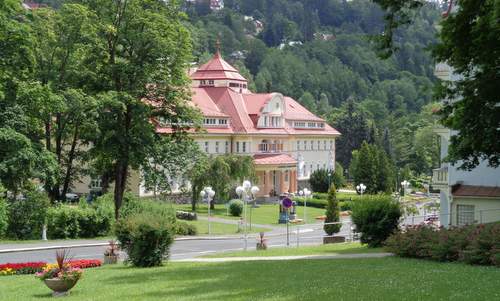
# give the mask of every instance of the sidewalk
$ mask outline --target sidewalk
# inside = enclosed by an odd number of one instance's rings
[[[394,255],[391,253],[372,253],[350,254],[343,254],[331,253],[333,254],[319,255],[310,255],[288,256],[279,256],[257,257],[232,257],[210,258],[194,258],[186,259],[170,260],[177,262],[203,262],[207,263],[214,262],[228,262],[251,261],[276,261],[297,260],[310,259],[314,260],[329,259],[346,259],[369,258],[380,258],[392,256]]]

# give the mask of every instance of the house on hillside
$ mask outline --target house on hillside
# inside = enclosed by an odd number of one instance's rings
[[[232,66],[223,59],[218,50],[211,60],[198,68],[190,69],[190,75],[192,82],[192,101],[204,115],[204,131],[192,134],[194,139],[205,152],[211,155],[234,154],[253,156],[258,180],[256,184],[260,189],[258,197],[272,197],[283,193],[296,192],[307,183],[311,172],[320,169],[335,169],[335,139],[340,136],[339,132],[327,124],[325,120],[310,112],[295,100],[280,93],[253,93],[248,90],[248,81]],[[152,194],[142,187],[140,178],[137,172],[130,177],[129,189],[142,197]],[[157,123],[157,132],[164,134],[171,134],[171,128],[164,124]],[[83,193],[88,192],[89,178],[86,184],[79,185],[76,191]],[[90,186],[99,186],[99,182],[95,179]]]

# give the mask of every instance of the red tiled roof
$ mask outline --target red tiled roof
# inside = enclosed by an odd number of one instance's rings
[[[500,187],[485,186],[463,185],[458,184],[452,187],[452,195],[455,197],[500,197]]]
[[[287,154],[257,154],[255,155],[254,156],[254,163],[257,165],[293,165],[297,164],[297,162],[294,158]]]
[[[198,68],[195,72],[191,74],[191,78],[195,80],[220,79],[228,79],[247,82],[247,80],[233,67],[228,63],[221,57],[219,52],[217,52],[212,59],[205,64]]]

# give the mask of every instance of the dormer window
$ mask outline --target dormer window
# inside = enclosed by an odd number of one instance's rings
[[[323,129],[325,126],[324,122],[312,122],[298,121],[294,121],[293,123],[293,127],[297,128],[301,128],[318,129]]]
[[[209,86],[214,86],[214,80],[209,80],[208,83]]]

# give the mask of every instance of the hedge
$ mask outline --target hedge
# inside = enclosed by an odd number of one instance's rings
[[[495,265],[500,267],[500,222],[494,223],[467,226],[446,228],[436,228],[435,226],[425,225],[411,226],[390,236],[386,242],[387,249],[397,255],[403,257],[419,258],[440,261],[445,261],[449,262],[456,261],[472,264],[487,265]]]
[[[307,199],[307,207],[311,207],[323,209],[326,209],[327,204],[327,200],[325,199],[320,199],[311,198]],[[352,209],[352,205],[354,201],[337,198],[339,202],[339,207],[341,211],[349,211]],[[305,197],[294,197],[293,200],[296,201],[298,206],[304,206]]]

